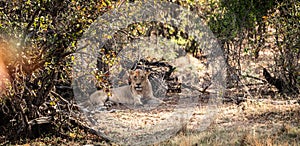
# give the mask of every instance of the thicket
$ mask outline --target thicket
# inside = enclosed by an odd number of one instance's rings
[[[13,51],[17,50],[12,60],[6,63],[11,79],[11,85],[6,93],[1,97],[0,110],[0,134],[11,140],[15,140],[22,136],[39,136],[47,129],[60,135],[66,136],[68,131],[72,130],[70,116],[77,107],[72,104],[73,100],[71,84],[71,67],[72,55],[76,50],[77,42],[89,25],[105,12],[114,8],[120,3],[113,1],[99,1],[67,0],[63,1],[57,0],[31,0],[26,1],[0,1],[0,40],[12,45]],[[231,0],[217,1],[213,0],[204,2],[186,1],[177,0],[173,2],[198,13],[208,25],[218,39],[223,49],[228,66],[238,77],[242,77],[240,61],[243,53],[250,54],[254,60],[259,57],[261,50],[269,50],[274,52],[274,65],[267,67],[264,75],[269,83],[275,85],[281,93],[299,94],[300,70],[299,64],[300,50],[300,22],[300,2],[296,0],[271,1]],[[172,33],[168,31],[172,26],[165,27],[158,22],[145,22],[138,25],[151,29],[155,28],[158,35],[165,37],[176,36],[176,39],[183,38],[190,42],[186,50],[197,56],[201,51],[194,40],[190,40],[184,32],[176,31]],[[126,29],[128,37],[149,36],[146,31],[133,34],[133,30],[138,29],[137,24],[133,24]],[[109,47],[103,53],[110,54]],[[232,76],[228,76],[228,80],[233,80]]]
[[[247,0],[243,1],[237,0],[226,0],[219,3],[211,3],[210,6],[214,11],[208,18],[208,23],[212,31],[213,31],[223,47],[228,64],[229,72],[228,78],[229,82],[236,81],[240,77],[245,76],[245,72],[242,76],[241,65],[241,61],[244,56],[243,54],[249,54],[254,62],[259,56],[262,51],[272,52],[274,54],[272,57],[275,63],[271,63],[273,66],[263,66],[263,74],[268,83],[275,86],[280,93],[295,94],[299,94],[299,58],[300,53],[299,46],[299,40],[300,24],[299,20],[300,16],[300,2],[295,0],[287,0],[279,1],[275,0],[267,1],[255,1]]]
[[[1,127],[0,132],[1,135],[6,135],[8,140],[17,140],[21,137],[32,137],[49,132],[57,131],[57,135],[68,135],[66,132],[70,125],[68,124],[71,113],[74,108],[71,103],[72,96],[71,81],[71,55],[76,49],[77,40],[81,37],[85,29],[101,14],[110,9],[111,4],[100,1],[79,1],[69,0],[65,1],[55,0],[41,0],[29,1],[0,1],[0,26],[1,38],[5,43],[10,44],[16,50],[14,59],[7,64],[12,83],[7,93],[2,95],[0,105],[1,109],[0,114],[2,118],[0,122]]]

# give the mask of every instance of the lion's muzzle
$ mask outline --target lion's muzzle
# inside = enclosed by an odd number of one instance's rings
[[[143,89],[141,84],[139,83],[140,84],[136,84],[134,87],[136,91],[142,91],[142,89]]]

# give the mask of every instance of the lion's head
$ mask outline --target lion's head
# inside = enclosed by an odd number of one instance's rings
[[[139,93],[140,93],[144,90],[149,90],[146,88],[149,88],[149,82],[148,77],[150,73],[151,72],[149,72],[139,69],[135,70],[130,70],[129,73],[129,81],[131,85],[132,88],[133,86],[133,90],[134,89]]]

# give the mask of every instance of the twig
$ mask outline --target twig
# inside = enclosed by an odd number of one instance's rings
[[[95,130],[86,124],[82,122],[81,123],[80,117],[79,119],[76,115],[72,114],[69,118],[69,119],[79,126],[79,127],[84,129],[86,131],[92,134],[98,135],[102,138],[107,142],[109,142],[113,140],[109,139],[106,135],[99,131],[97,131]]]
[[[267,83],[267,81],[263,79],[258,78],[253,76],[247,75],[244,76],[246,77],[258,80],[264,82],[262,83]]]
[[[28,124],[32,126],[37,124],[41,124],[50,123],[51,121],[51,117],[49,116],[47,117],[40,117],[29,121]]]
[[[68,105],[70,105],[69,101],[68,101],[61,96],[57,93],[53,91],[51,91],[51,95],[52,94],[57,97],[62,101]]]
[[[192,85],[188,85],[184,83],[182,83],[182,87],[191,89],[197,91],[201,93],[210,93],[206,91],[211,84],[208,86],[207,86],[202,90],[197,87]]]
[[[118,9],[122,6],[120,5],[124,5],[122,4],[127,0],[122,0],[118,3],[120,4],[117,4],[117,9]]]
[[[52,94],[57,97],[67,105],[69,113],[70,111],[71,113],[71,108],[69,107],[77,107],[75,108],[80,109],[80,107],[76,104],[71,103],[67,100],[62,97],[62,96],[57,93],[53,91],[51,91],[51,95]]]

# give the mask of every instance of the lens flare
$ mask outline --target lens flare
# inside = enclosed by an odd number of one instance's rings
[[[0,38],[0,94],[2,94],[10,84],[11,78],[9,74],[8,68],[8,64],[12,61],[13,61],[15,57],[14,56],[13,54],[15,54],[13,45],[4,39],[2,38]]]

